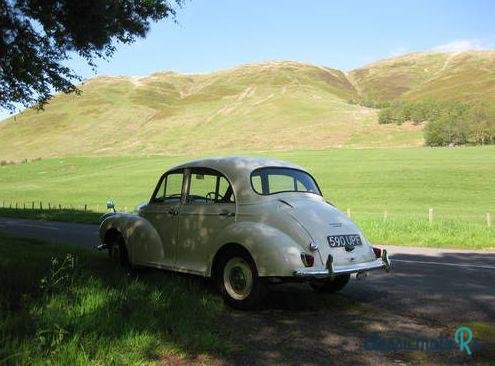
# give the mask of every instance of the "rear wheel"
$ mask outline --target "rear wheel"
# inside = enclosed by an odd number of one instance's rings
[[[259,278],[256,266],[250,255],[244,250],[233,249],[223,255],[217,274],[217,283],[225,302],[232,307],[240,309],[249,309],[254,307],[260,302],[266,292],[264,282]]]
[[[131,268],[126,247],[124,239],[121,235],[116,235],[112,240],[109,246],[109,255],[112,261],[117,264],[127,269]]]
[[[349,273],[345,275],[341,275],[330,279],[318,281],[310,282],[310,286],[317,292],[329,293],[333,293],[341,290],[348,284],[350,277]]]

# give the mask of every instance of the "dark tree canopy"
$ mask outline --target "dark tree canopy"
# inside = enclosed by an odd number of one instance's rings
[[[78,91],[73,82],[81,81],[79,77],[62,63],[69,58],[71,52],[77,53],[86,59],[90,65],[94,66],[94,60],[101,57],[108,58],[114,53],[116,42],[131,43],[137,38],[145,36],[150,27],[150,22],[169,17],[175,18],[174,6],[166,0],[0,0],[0,107],[14,111],[16,103],[26,106],[34,105],[43,106],[50,97],[53,92],[69,92]],[[170,0],[176,5],[180,6],[183,0]]]

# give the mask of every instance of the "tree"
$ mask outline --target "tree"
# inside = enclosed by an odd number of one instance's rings
[[[470,131],[470,106],[464,103],[450,102],[446,102],[440,112],[430,118],[424,130],[425,141],[427,145],[432,146],[463,145],[468,142]]]
[[[495,141],[495,116],[494,109],[490,110],[486,104],[482,103],[475,103],[471,108],[469,113],[470,125],[470,136],[474,143],[479,144],[484,144],[491,143]]]
[[[67,93],[77,91],[74,82],[81,80],[72,70],[63,64],[70,56],[71,52],[77,53],[87,60],[90,65],[94,67],[96,58],[108,58],[115,52],[115,42],[131,43],[140,37],[145,37],[151,22],[170,17],[175,18],[175,8],[166,0],[4,0],[0,0],[0,107],[14,111],[17,103],[26,106],[37,104],[40,108],[47,102],[53,92],[63,92]],[[183,0],[169,0],[179,7]]]

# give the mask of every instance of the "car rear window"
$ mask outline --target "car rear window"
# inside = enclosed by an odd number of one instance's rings
[[[301,170],[291,168],[273,167],[267,167],[263,168],[258,168],[251,173],[251,182],[253,190],[258,194],[265,195],[287,192],[303,192],[321,195],[321,193],[315,181],[310,174]]]

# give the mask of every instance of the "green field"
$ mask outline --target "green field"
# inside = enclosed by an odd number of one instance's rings
[[[346,149],[260,153],[252,155],[268,156],[298,163],[311,171],[319,183],[326,198],[344,211],[350,210],[352,216],[363,228],[372,241],[383,243],[474,248],[495,247],[495,230],[486,226],[486,212],[495,215],[495,146],[444,149],[424,148],[382,149]],[[175,164],[195,157],[100,157],[52,159],[0,167],[0,200],[5,207],[17,203],[19,207],[42,201],[46,210],[48,202],[58,207],[58,203],[80,209],[87,205],[89,210],[104,210],[104,204],[109,199],[114,199],[118,209],[131,211],[135,205],[148,199],[160,174]],[[428,208],[434,208],[433,226],[428,223]]]

